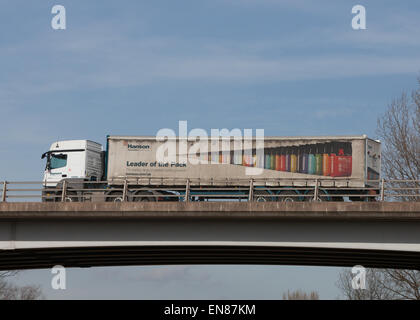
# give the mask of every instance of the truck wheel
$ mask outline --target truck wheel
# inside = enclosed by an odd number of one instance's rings
[[[279,196],[277,199],[277,201],[282,202],[295,202],[299,201],[299,197],[297,193],[291,190],[283,190],[285,191],[280,191]]]
[[[79,200],[79,199],[76,192],[67,191],[64,200],[64,202],[78,202]],[[62,202],[62,192],[60,191],[53,194],[53,202]],[[48,199],[47,199],[47,201],[52,201]]]
[[[79,197],[78,199],[77,194],[78,193],[74,192],[67,191],[65,199],[65,202],[79,202]]]

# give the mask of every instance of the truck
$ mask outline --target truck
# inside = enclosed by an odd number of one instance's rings
[[[48,151],[42,155],[42,159],[46,159],[42,197],[43,201],[196,201],[204,201],[228,199],[259,201],[362,201],[373,200],[378,192],[380,173],[381,146],[380,141],[371,139],[364,135],[357,136],[320,136],[247,138],[243,137],[170,137],[142,136],[107,136],[105,151],[101,144],[88,140],[66,140],[52,143]]]

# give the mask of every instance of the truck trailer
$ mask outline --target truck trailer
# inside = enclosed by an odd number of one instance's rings
[[[347,199],[354,201],[374,199],[380,178],[381,145],[379,141],[370,139],[365,135],[358,136],[330,136],[246,138],[242,137],[167,137],[145,136],[107,136],[107,144],[105,149],[98,143],[88,140],[71,140],[54,142],[42,156],[46,161],[43,183],[43,201],[130,201],[200,201],[231,198],[261,201],[343,201]]]

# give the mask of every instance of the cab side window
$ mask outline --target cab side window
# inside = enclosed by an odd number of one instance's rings
[[[67,164],[67,155],[60,154],[58,155],[53,155],[51,156],[50,167],[51,169],[55,169],[65,167]]]

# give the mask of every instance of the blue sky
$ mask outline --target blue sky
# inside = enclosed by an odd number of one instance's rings
[[[334,299],[341,296],[335,285],[338,278],[337,274],[340,269],[329,267],[279,266],[225,266],[221,265],[213,266],[197,265],[199,266],[155,266],[133,267],[107,267],[83,269],[68,269],[66,273],[67,288],[63,290],[53,290],[50,285],[53,276],[48,269],[25,271],[12,278],[14,282],[20,285],[33,284],[40,285],[42,291],[47,298],[54,299],[166,299],[174,300],[181,299],[282,299],[282,295],[289,290],[301,289],[308,292],[317,291],[323,299]]]
[[[89,139],[104,143],[107,134],[154,135],[161,128],[177,128],[178,120],[188,120],[189,128],[264,128],[266,135],[300,135],[367,134],[375,139],[376,120],[392,99],[415,87],[420,68],[420,3],[415,1],[210,0],[124,1],[39,1],[1,0],[0,27],[0,180],[40,180],[44,164],[39,157],[56,139]],[[367,30],[354,31],[351,27],[351,7],[362,3],[367,9]],[[51,7],[57,4],[65,5],[67,13],[67,29],[58,31],[51,28]],[[321,277],[320,292],[325,297],[336,297],[330,286],[336,280],[337,268],[324,268],[331,277]],[[277,277],[286,281],[284,289],[292,289],[294,278],[278,267]],[[223,274],[223,267],[205,267],[207,271],[229,280],[229,266]],[[241,274],[249,279],[254,274],[248,267],[240,267]],[[130,284],[129,280],[113,281],[110,276],[110,286]],[[252,288],[264,296],[265,286],[256,284]],[[305,268],[309,280],[316,272],[314,268]],[[135,272],[132,268],[110,268],[109,270]],[[231,297],[242,292],[232,284]],[[81,277],[92,271],[75,270]],[[313,288],[309,283],[301,289]],[[217,288],[209,292],[217,295]],[[33,276],[35,283],[40,278]]]

